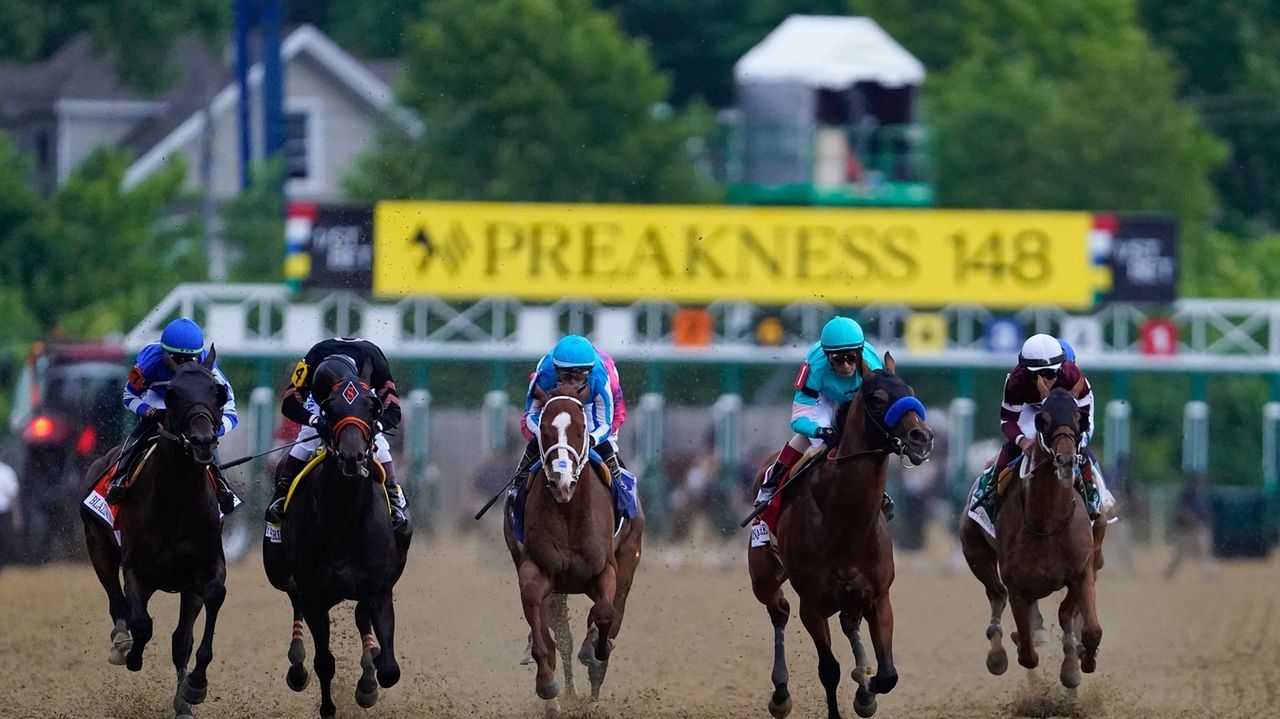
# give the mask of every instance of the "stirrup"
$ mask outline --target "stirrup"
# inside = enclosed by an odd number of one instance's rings
[[[278,525],[281,524],[284,513],[284,509],[285,497],[280,497],[272,502],[265,511],[265,520],[269,523]]]
[[[767,487],[762,485],[758,492],[753,504],[758,507],[771,501],[777,492],[777,487]]]

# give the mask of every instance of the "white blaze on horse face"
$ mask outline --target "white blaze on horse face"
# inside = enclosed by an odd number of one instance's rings
[[[566,502],[572,497],[573,488],[572,484],[575,479],[574,462],[572,457],[568,450],[569,445],[567,435],[567,430],[573,420],[567,412],[560,412],[552,420],[551,424],[557,431],[557,438],[555,454],[551,461],[550,471],[556,475],[556,482],[558,490],[556,493],[557,501]]]

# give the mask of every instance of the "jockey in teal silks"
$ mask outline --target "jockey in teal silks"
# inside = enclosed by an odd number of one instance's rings
[[[853,399],[862,382],[861,370],[864,364],[870,370],[883,369],[883,362],[875,348],[865,340],[862,327],[852,318],[837,316],[825,323],[819,341],[810,348],[794,382],[791,429],[797,433],[782,449],[776,461],[766,473],[755,502],[756,506],[769,502],[776,492],[782,479],[809,447],[824,443],[833,449],[838,439],[835,428],[838,412]],[[886,493],[882,503],[882,509],[887,519],[893,518],[893,502]]]

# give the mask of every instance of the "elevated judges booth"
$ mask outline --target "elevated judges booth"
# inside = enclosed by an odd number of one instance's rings
[[[928,130],[916,121],[919,89],[926,75],[923,65],[870,18],[792,15],[735,63],[737,106],[731,126],[728,168],[730,202],[748,204],[846,205],[919,207],[933,204],[934,194],[926,145]]]

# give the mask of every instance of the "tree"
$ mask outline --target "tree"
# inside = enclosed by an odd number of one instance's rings
[[[410,34],[405,31],[423,18],[428,4],[425,0],[285,0],[285,18],[289,24],[312,23],[329,35],[343,48],[359,56],[370,58],[383,58],[398,57],[404,52],[405,40]]]
[[[548,201],[689,201],[710,197],[692,162],[687,144],[706,128],[698,123],[706,114],[672,113],[664,105],[669,83],[655,71],[645,46],[621,34],[610,16],[593,9],[587,0],[496,0],[478,5],[468,0],[438,0],[429,6],[426,19],[414,27],[406,58],[408,65],[400,100],[422,118],[426,129],[418,141],[387,134],[376,153],[363,161],[349,188],[359,196]]]
[[[120,186],[130,158],[116,150],[104,149],[92,154],[58,191],[22,234],[23,251],[15,258],[26,303],[45,331],[58,327],[75,336],[95,337],[123,330],[143,316],[178,282],[204,277],[203,247],[189,221],[166,222],[164,213],[178,198],[185,171],[180,161],[126,191]]]
[[[40,197],[26,182],[27,166],[5,135],[0,134],[0,257],[19,260],[27,254],[26,240],[30,226],[40,210]],[[0,318],[0,346],[13,342],[35,339],[38,335],[39,325],[27,306],[23,289],[24,269],[18,261],[0,262]]]
[[[95,46],[114,66],[123,84],[145,93],[156,93],[174,79],[168,58],[174,39],[185,33],[196,33],[215,44],[224,36],[229,23],[230,4],[224,0],[169,0],[165,2],[150,0],[63,0],[42,3],[25,0],[0,0],[0,59],[31,63],[47,58],[78,33],[88,31],[93,34]]]
[[[223,236],[232,251],[230,279],[237,282],[277,282],[283,280],[284,248],[284,214],[283,199],[284,165],[279,159],[253,167],[253,180],[249,188],[237,196],[223,203],[219,210],[223,223]]]

